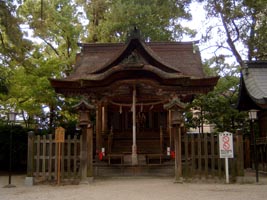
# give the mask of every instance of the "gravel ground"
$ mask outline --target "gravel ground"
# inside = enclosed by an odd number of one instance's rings
[[[17,186],[14,188],[2,188],[8,183],[8,176],[0,176],[0,200],[80,200],[84,199],[93,200],[151,200],[149,199],[158,200],[220,200],[247,200],[245,199],[254,200],[262,200],[267,198],[267,184],[226,184],[218,183],[214,184],[200,183],[182,183],[184,184],[174,183],[172,178],[119,178],[95,179],[94,182],[88,185],[67,185],[63,186],[45,185],[36,185],[32,187],[26,186],[24,184],[25,176],[12,176],[12,184]]]

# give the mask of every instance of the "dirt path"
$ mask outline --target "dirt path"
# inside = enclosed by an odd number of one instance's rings
[[[81,200],[85,199],[90,200],[158,200],[226,200],[262,200],[267,198],[267,185],[255,184],[214,184],[192,183],[174,184],[172,178],[120,178],[96,179],[92,184],[86,185],[71,185],[63,186],[41,185],[30,187],[28,187],[23,184],[24,180],[24,176],[14,176],[11,182],[17,186],[16,188],[2,188],[8,182],[8,177],[0,176],[0,200]]]

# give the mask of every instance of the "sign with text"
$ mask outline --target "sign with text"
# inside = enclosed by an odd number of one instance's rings
[[[219,134],[219,146],[220,158],[233,158],[234,156],[233,139],[233,134],[229,132],[224,132]]]
[[[63,143],[65,138],[65,129],[61,127],[57,127],[59,128],[56,128],[55,133],[55,141],[58,143]]]

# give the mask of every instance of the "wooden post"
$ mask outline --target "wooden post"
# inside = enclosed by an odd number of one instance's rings
[[[102,143],[102,107],[101,103],[98,103],[96,110],[96,153],[99,153],[101,151]],[[98,158],[98,156],[95,157]]]
[[[251,162],[251,155],[250,144],[251,146],[250,140],[248,135],[246,135],[244,141],[244,154],[245,158],[244,163],[245,168],[250,168],[252,167]]]
[[[215,148],[214,135],[215,134],[211,133],[211,174],[213,178],[215,175],[215,161],[216,157],[215,152]]]
[[[83,184],[88,184],[87,176],[88,160],[87,162],[88,155],[88,151],[87,134],[87,125],[83,125],[82,127],[81,125],[82,131],[82,136],[81,134],[82,140],[81,149],[80,158],[81,156],[80,161],[81,175],[81,179],[80,183]]]
[[[189,147],[188,138],[188,134],[185,133],[184,136],[184,149],[185,155],[184,153],[185,157],[185,169],[184,176],[187,177],[188,177],[189,165],[189,161],[188,163],[189,158],[189,154],[188,152],[189,150],[188,145]]]
[[[171,118],[171,110],[168,110],[168,120],[169,134],[169,145],[172,150],[172,133]]]
[[[105,104],[103,105],[102,106],[102,115],[101,113],[102,117],[102,132],[106,132],[108,129],[108,125],[107,124],[108,118],[107,105]]]
[[[237,176],[244,176],[244,160],[243,143],[243,136],[241,131],[239,130],[237,130],[236,133],[235,138],[236,136],[236,145],[235,143],[236,150],[235,148],[236,152],[236,164]]]
[[[208,163],[209,159],[208,156],[209,158],[208,153],[208,140],[207,133],[203,133],[202,131],[202,134],[204,134],[204,155],[205,167],[204,165],[205,171],[205,178],[208,178],[209,171],[208,170]]]
[[[195,174],[196,158],[195,160],[195,139],[194,134],[191,134],[191,163],[192,161],[191,170],[191,176],[193,177]]]
[[[81,142],[80,147],[81,145],[80,152],[80,163],[81,179],[80,183],[84,184],[88,184],[88,177],[87,179],[88,173],[88,164],[89,166],[91,171],[92,166],[90,166],[90,164],[88,160],[90,158],[91,163],[92,161],[93,155],[92,144],[92,131],[88,131],[87,128],[89,124],[90,126],[90,120],[89,115],[91,110],[95,109],[95,106],[88,103],[86,100],[83,100],[78,104],[73,107],[79,112],[79,126],[81,127],[82,131]],[[89,150],[88,146],[88,141],[90,141],[90,152],[88,152]],[[89,156],[88,158],[88,153],[90,153],[90,157]],[[89,134],[90,132],[90,136],[88,136]],[[92,176],[92,172],[90,175]]]
[[[87,171],[87,178],[88,176],[90,180],[91,179],[93,178],[93,128],[90,123],[87,128],[87,138],[88,152],[88,156],[87,154],[88,158]]]
[[[175,154],[175,182],[178,182],[182,183],[183,182],[182,177],[182,154],[181,150],[182,146],[181,133],[181,128],[183,123],[183,119],[181,111],[182,110],[186,107],[185,106],[180,100],[177,96],[173,96],[175,97],[168,103],[163,105],[164,108],[170,111],[171,111],[171,121],[174,138]]]
[[[163,153],[163,128],[164,127],[160,126],[160,152]]]
[[[201,138],[202,134],[199,133],[197,136],[197,141],[198,151],[197,149],[198,155],[197,153],[198,161],[198,170],[199,178],[201,178],[202,168],[202,153],[201,149],[202,151]]]
[[[28,150],[27,165],[27,176],[29,177],[33,177],[33,157],[34,151],[33,147],[34,143],[34,133],[35,132],[31,131],[29,132],[28,133]]]
[[[58,150],[57,153],[58,151],[57,158],[57,183],[59,186],[61,179],[61,171],[63,172],[63,168],[64,169],[62,156],[64,153],[64,148],[62,151],[63,152],[61,156],[61,142],[62,143],[64,143],[65,139],[65,129],[61,127],[57,127],[59,128],[56,128],[55,133],[55,141],[57,145]],[[43,138],[44,143],[45,142],[45,138]],[[62,167],[63,166],[61,170],[61,163],[62,163]],[[45,164],[43,162],[43,164],[45,168]],[[62,176],[63,178],[63,174],[62,173]],[[45,151],[45,150],[46,149],[42,150]]]
[[[136,89],[134,85],[133,89],[132,104],[132,113],[133,117],[132,115],[133,120],[132,129],[133,140],[132,149],[132,165],[137,165],[138,163],[137,154],[136,137]]]
[[[81,153],[81,159],[80,163],[81,173],[81,182],[79,183],[86,184],[88,183],[87,178],[87,166],[88,150],[87,133],[87,125],[84,125],[80,128],[82,128],[82,136]]]
[[[28,144],[27,161],[27,175],[25,179],[25,185],[32,186],[34,183],[34,133],[33,131],[29,131],[28,134]]]
[[[59,143],[61,142],[57,143],[58,153],[57,158],[58,162],[57,160],[58,164],[57,169],[57,183],[59,186],[60,182],[60,178],[61,180],[60,175],[60,170],[61,172],[60,168],[61,160],[60,162],[61,156],[61,143]]]
[[[175,152],[175,182],[181,183],[182,181],[182,162],[181,155],[182,157],[181,150],[181,128],[179,124],[176,124],[173,129],[174,131],[174,136]]]

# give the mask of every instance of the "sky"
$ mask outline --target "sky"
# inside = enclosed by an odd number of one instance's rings
[[[181,23],[185,26],[188,26],[189,28],[194,29],[197,31],[195,38],[184,37],[182,41],[200,41],[198,44],[199,49],[200,49],[202,60],[208,59],[214,56],[214,52],[217,48],[216,46],[216,42],[220,41],[224,41],[222,37],[218,36],[216,30],[213,30],[212,38],[210,41],[202,42],[204,41],[200,39],[203,37],[201,36],[206,34],[206,30],[209,25],[213,25],[214,26],[220,23],[218,19],[207,20],[206,18],[206,14],[202,4],[195,2],[191,4],[190,8],[192,16],[192,20],[190,21],[184,21]],[[228,55],[232,55],[232,53],[227,50],[223,49],[221,49],[215,52],[217,56],[221,54]],[[226,59],[226,60],[229,64],[236,63],[236,61],[234,57],[233,56]]]

